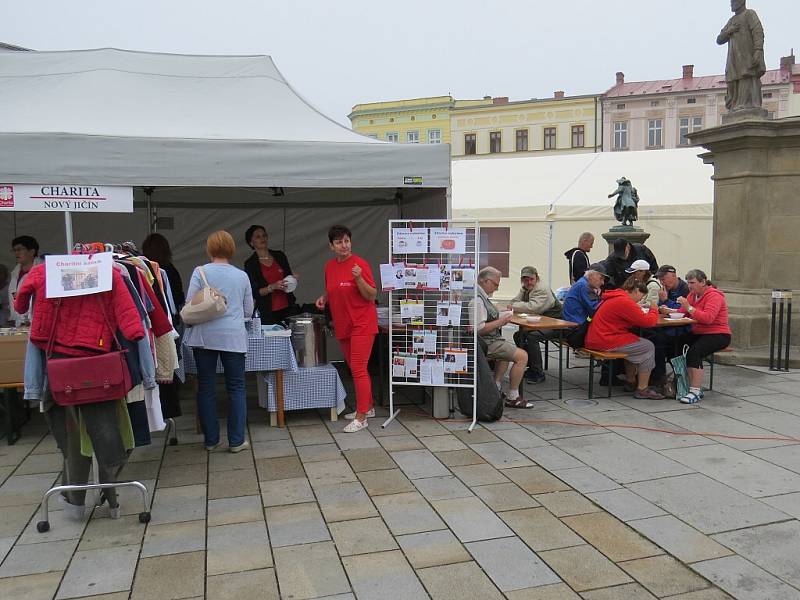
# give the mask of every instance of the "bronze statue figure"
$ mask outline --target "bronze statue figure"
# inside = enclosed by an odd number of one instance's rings
[[[726,107],[730,112],[762,108],[761,77],[767,72],[764,57],[764,31],[758,16],[754,10],[746,8],[746,0],[731,0],[731,10],[735,13],[722,30],[716,40],[719,45],[729,44],[725,76],[727,84]]]
[[[639,199],[637,190],[632,185],[631,181],[624,177],[617,180],[618,189],[608,196],[609,198],[617,196],[616,202],[614,206],[614,217],[624,226],[628,226],[633,227],[634,222],[638,220],[638,207]]]

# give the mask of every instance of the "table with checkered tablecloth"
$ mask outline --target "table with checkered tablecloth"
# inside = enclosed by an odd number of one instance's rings
[[[308,368],[300,368],[295,371],[284,373],[283,379],[284,399],[284,411],[296,410],[324,408],[334,409],[338,415],[345,407],[346,392],[336,369],[333,365],[327,364]],[[267,402],[259,405],[267,408],[270,413],[275,412],[277,404],[276,397],[276,378],[275,373],[267,373],[265,379],[268,387]]]
[[[274,371],[274,370],[295,371],[298,367],[292,346],[290,337],[280,336],[248,336],[248,349],[246,357],[245,370],[249,372]],[[183,382],[185,373],[196,374],[196,368],[192,348],[183,344],[183,358],[176,373]],[[223,373],[222,364],[218,360],[217,373]]]
[[[257,372],[257,391],[260,406],[267,406],[267,388],[265,378],[266,372],[285,372],[290,373],[298,370],[298,366],[289,336],[255,336],[249,335],[245,366],[245,372]],[[185,381],[185,374],[196,374],[196,368],[192,348],[182,345],[182,359],[176,372],[181,381]],[[217,373],[223,373],[222,363],[218,360]],[[283,427],[283,418],[282,413],[277,422]]]

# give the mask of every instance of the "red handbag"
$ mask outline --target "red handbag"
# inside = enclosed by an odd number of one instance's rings
[[[124,397],[132,387],[130,374],[125,358],[125,354],[114,331],[114,340],[118,349],[105,353],[81,357],[52,358],[56,323],[61,303],[58,299],[46,353],[47,359],[46,363],[49,389],[56,404],[63,406],[70,406],[107,401],[118,400]],[[97,298],[107,325],[113,331],[106,314],[102,300]]]

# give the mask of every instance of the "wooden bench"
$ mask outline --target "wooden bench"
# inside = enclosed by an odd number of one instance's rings
[[[626,359],[628,354],[623,352],[601,351],[590,350],[585,348],[580,348],[577,352],[589,355],[589,399],[593,399],[594,383],[594,374],[595,362],[606,362],[608,366],[609,372],[608,398],[611,398],[615,374],[614,373],[614,360],[622,359]]]
[[[711,354],[706,356],[703,360],[710,365],[709,384],[709,390],[713,390],[714,372],[714,363],[715,365],[714,357],[716,353],[729,353],[734,351],[731,347],[727,347],[723,349]]]
[[[21,427],[29,418],[29,407],[26,407],[26,415],[28,419],[22,422],[22,416],[17,417],[15,414],[15,406],[19,397],[18,392],[24,389],[23,383],[5,383],[0,385],[0,394],[2,397],[2,403],[0,403],[0,410],[3,414],[5,423],[5,434],[8,445],[13,445],[21,436]]]

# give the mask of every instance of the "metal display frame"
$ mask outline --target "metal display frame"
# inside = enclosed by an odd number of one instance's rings
[[[417,386],[449,389],[466,388],[471,389],[473,406],[472,421],[468,429],[471,433],[477,422],[477,388],[476,351],[478,343],[473,314],[478,301],[477,294],[477,276],[479,268],[480,226],[476,220],[466,219],[444,220],[389,220],[389,255],[391,264],[405,263],[407,269],[426,268],[431,265],[449,265],[457,271],[464,268],[473,270],[473,284],[471,288],[459,289],[436,289],[424,287],[405,288],[389,291],[388,354],[389,416],[383,424],[384,429],[399,413],[400,409],[395,409],[394,396],[396,386]],[[423,358],[444,360],[448,350],[466,351],[466,370],[458,373],[444,373],[444,384],[420,383],[421,362]],[[466,242],[464,252],[431,251],[429,230],[433,228],[442,229],[466,230]],[[427,243],[424,251],[394,252],[393,241],[395,229],[424,230]],[[412,377],[394,377],[393,370],[395,359],[398,355],[417,356],[417,375]],[[401,303],[405,300],[421,301],[423,305],[423,321],[401,324]],[[438,325],[436,320],[440,310],[439,303],[459,303],[461,307],[458,324]],[[436,332],[436,353],[414,350],[414,333],[423,334],[432,331]]]

